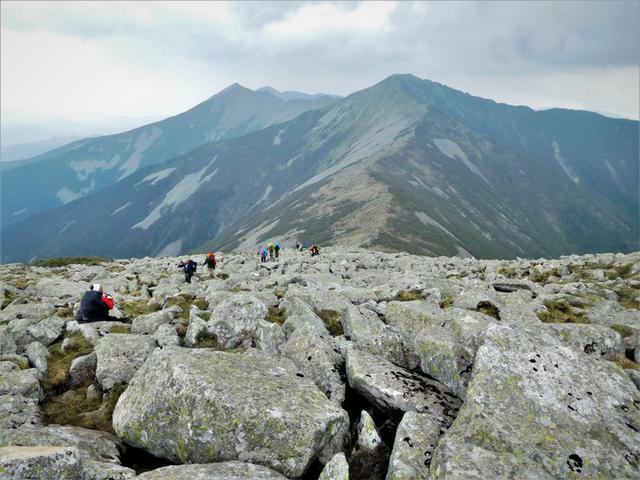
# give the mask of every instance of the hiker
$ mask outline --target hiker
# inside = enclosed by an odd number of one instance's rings
[[[209,251],[206,255],[205,264],[207,267],[210,274],[210,276],[215,269],[216,267],[216,257],[214,253]]]
[[[261,263],[265,263],[267,260],[267,258],[268,252],[266,248],[264,249],[262,249],[259,253],[261,261]]]
[[[311,254],[312,257],[319,255],[320,249],[317,245],[312,245],[309,250]]]
[[[191,279],[197,268],[197,262],[193,261],[187,256],[178,264],[178,268],[182,268],[185,274],[185,279],[187,283],[191,283]]]
[[[270,261],[272,261],[274,260],[275,244],[273,243],[269,243],[268,246],[269,257]]]
[[[81,301],[80,307],[76,316],[77,323],[87,323],[101,321],[118,321],[119,319],[109,315],[109,311],[114,307],[114,298],[110,295],[104,295],[103,288],[100,284],[92,284],[89,289],[84,295]]]
[[[274,249],[275,251],[275,258],[278,259],[279,257],[279,253],[281,249],[281,246],[279,242],[276,242],[275,245]]]

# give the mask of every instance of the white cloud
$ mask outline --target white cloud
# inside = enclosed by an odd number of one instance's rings
[[[389,17],[396,7],[396,2],[381,1],[369,3],[360,3],[354,8],[345,8],[339,4],[325,2],[313,4],[306,4],[288,14],[284,19],[266,24],[263,31],[269,36],[291,38],[313,38],[324,35],[336,33],[359,34],[363,33],[368,34],[389,30],[390,26]]]

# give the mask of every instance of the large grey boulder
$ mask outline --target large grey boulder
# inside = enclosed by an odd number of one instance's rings
[[[325,462],[341,449],[348,429],[347,413],[328,400],[310,380],[295,375],[296,368],[290,361],[271,357],[257,352],[234,354],[205,349],[166,347],[155,351],[135,375],[119,400],[113,414],[113,426],[119,437],[131,445],[143,448],[157,456],[184,463],[207,463],[230,460],[240,460],[267,466],[291,477],[301,476],[316,457]]]
[[[545,331],[554,336],[567,345],[581,352],[610,360],[614,360],[618,356],[625,356],[625,346],[620,334],[614,330],[608,327],[599,325],[577,324],[546,324],[541,326]]]
[[[6,331],[6,326],[0,328],[0,355],[11,354],[15,354],[17,350],[17,347],[12,337]]]
[[[27,446],[33,446],[50,445],[75,447],[79,450],[83,460],[92,460],[114,464],[120,464],[117,438],[109,433],[77,427],[53,425],[41,426],[24,425],[18,429],[0,430],[0,447],[16,445]]]
[[[376,313],[366,308],[351,306],[345,310],[341,320],[345,337],[360,346],[367,349],[373,353],[377,354],[398,365],[411,369],[416,368],[419,364],[419,358],[406,346],[402,335],[398,329],[382,322]]]
[[[158,311],[136,317],[132,322],[131,329],[131,333],[136,334],[153,334],[162,325],[170,323],[173,321],[173,315],[166,311]]]
[[[5,429],[14,429],[26,424],[31,425],[37,425],[41,423],[41,417],[37,399],[14,395],[0,395],[0,430]]]
[[[47,303],[29,303],[25,304],[12,304],[0,311],[0,324],[8,323],[13,320],[18,319],[28,319],[37,321],[51,316],[55,314],[56,310],[55,306]]]
[[[132,376],[156,347],[155,341],[149,336],[125,334],[109,334],[100,339],[95,349],[97,357],[96,378],[104,390],[111,390],[115,385],[128,383]]]
[[[387,309],[386,317],[389,324],[397,327],[403,333],[407,345],[412,345],[415,353],[420,359],[420,367],[423,372],[445,384],[459,397],[464,399],[476,352],[483,339],[487,327],[496,322],[493,318],[478,312],[456,308],[443,311],[421,301],[411,301],[409,302],[390,302]]]
[[[347,352],[346,359],[346,372],[350,386],[382,410],[416,411],[427,414],[445,428],[451,424],[461,403],[449,390],[446,386],[436,381],[421,376],[397,366],[380,357],[375,356],[368,352],[351,347]]]
[[[264,320],[259,320],[255,328],[254,338],[257,348],[263,352],[273,356],[277,356],[281,354],[282,348],[286,340],[281,326],[275,323]]]
[[[340,452],[333,457],[325,466],[322,471],[318,480],[349,480],[349,467],[344,453]]]
[[[5,395],[20,396],[40,401],[44,399],[44,395],[38,380],[39,374],[36,368],[31,369],[8,371],[0,371],[0,395]]]
[[[398,426],[386,476],[386,480],[404,480],[408,479],[423,480],[429,480],[429,467],[431,462],[433,451],[443,430],[429,415],[415,412],[406,412]]]
[[[5,332],[12,337],[20,352],[21,352],[31,343],[35,341],[42,343],[44,346],[48,346],[61,336],[66,323],[64,319],[57,317],[50,317],[45,319],[23,318],[13,320],[9,323]]]
[[[254,333],[257,323],[265,317],[267,310],[267,306],[260,300],[249,294],[239,294],[231,297],[225,300],[215,308],[207,325],[207,330],[215,335],[216,340],[219,345],[226,348],[237,347]]]
[[[170,324],[164,324],[159,326],[155,332],[152,337],[156,342],[159,347],[170,346],[176,346],[180,345],[180,339],[175,327]]]
[[[340,370],[345,361],[328,333],[321,334],[311,327],[304,325],[294,330],[287,340],[282,350],[283,355],[292,360],[302,374],[311,379],[328,398],[339,405],[345,400],[345,386],[340,375]]]
[[[555,478],[637,478],[640,474],[639,465],[636,459],[640,457],[640,394],[624,371],[614,364],[574,350],[540,329],[494,325],[487,330],[484,343],[478,351],[466,400],[453,424],[440,441],[434,453],[431,469],[432,478],[467,479],[471,471],[476,478],[550,479]]]
[[[182,465],[164,467],[141,474],[137,478],[141,480],[209,480],[213,479],[218,480],[288,480],[283,475],[263,466],[237,461],[229,461],[220,463],[204,464]]]
[[[77,480],[82,478],[83,474],[82,460],[77,449],[72,447],[54,446],[9,446],[0,448],[0,480],[49,480],[53,479],[62,480]]]
[[[42,379],[46,373],[48,366],[48,358],[50,354],[46,347],[36,341],[30,344],[25,350],[25,354],[29,360],[30,365],[34,367],[38,372],[38,378]]]

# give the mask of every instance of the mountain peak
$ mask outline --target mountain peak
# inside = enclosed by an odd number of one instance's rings
[[[243,86],[236,82],[215,94],[209,99],[212,99],[224,95],[232,94],[253,93],[253,90],[247,88]]]

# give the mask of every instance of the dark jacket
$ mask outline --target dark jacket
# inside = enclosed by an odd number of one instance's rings
[[[196,271],[197,267],[197,263],[194,260],[190,260],[186,263],[185,263],[181,261],[179,265],[177,267],[182,268],[186,275],[187,274],[192,274]]]
[[[84,296],[81,302],[80,308],[75,319],[80,323],[108,320],[109,307],[102,301],[102,294],[97,291],[87,291]]]

